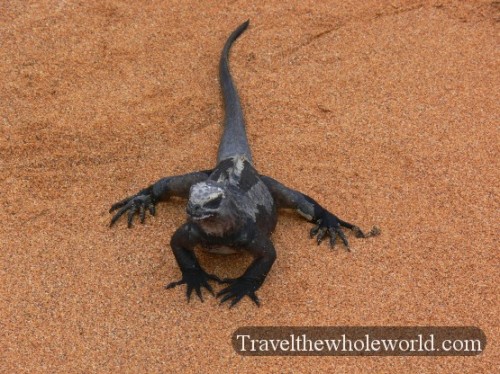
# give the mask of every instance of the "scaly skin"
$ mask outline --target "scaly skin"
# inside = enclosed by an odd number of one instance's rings
[[[221,53],[220,68],[221,88],[225,105],[224,131],[219,147],[217,163],[214,169],[163,178],[135,194],[116,203],[111,207],[110,212],[116,211],[111,221],[111,225],[115,224],[121,216],[127,214],[127,224],[131,227],[135,216],[139,215],[141,224],[145,222],[147,212],[154,216],[156,205],[172,196],[189,197],[187,209],[188,219],[173,235],[170,244],[182,275],[180,280],[169,283],[165,288],[169,289],[186,284],[186,295],[189,302],[193,290],[203,302],[202,288],[214,294],[210,281],[228,285],[215,296],[221,297],[221,303],[229,302],[231,308],[247,295],[258,307],[260,302],[255,292],[262,286],[276,258],[276,252],[270,237],[276,225],[278,208],[293,209],[315,225],[310,231],[310,236],[315,238],[319,245],[327,235],[332,248],[338,236],[349,251],[349,244],[343,228],[353,231],[356,237],[363,238],[378,235],[380,231],[375,227],[366,234],[356,226],[337,217],[308,196],[285,186],[272,178],[259,174],[252,165],[252,156],[248,143],[240,100],[229,70],[228,56],[232,43],[248,28],[248,21],[241,25],[230,35]],[[242,275],[235,279],[221,279],[205,271],[198,262],[194,250],[197,245],[212,252],[227,253],[229,249],[249,252],[255,259]]]

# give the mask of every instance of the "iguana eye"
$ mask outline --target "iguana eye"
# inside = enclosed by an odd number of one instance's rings
[[[204,203],[204,208],[214,209],[218,208],[222,200],[222,195],[221,195],[216,198],[210,201],[205,204]]]

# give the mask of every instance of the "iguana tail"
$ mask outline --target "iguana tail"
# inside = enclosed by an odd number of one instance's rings
[[[242,108],[236,87],[229,71],[229,63],[228,59],[229,51],[233,42],[242,34],[249,25],[248,20],[242,24],[230,35],[225,44],[221,54],[219,71],[221,88],[224,99],[225,109],[224,129],[219,147],[218,156],[218,162],[236,155],[243,155],[247,158],[249,162],[252,162],[252,157],[245,129],[245,123]]]

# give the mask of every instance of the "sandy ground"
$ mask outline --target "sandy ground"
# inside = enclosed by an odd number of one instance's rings
[[[499,131],[499,6],[497,1],[302,1],[298,2],[226,1],[203,5],[196,1],[5,1],[0,2],[1,35],[0,82],[0,177],[2,221],[0,228],[0,371],[4,373],[43,372],[324,372],[377,373],[494,372],[499,363]],[[162,177],[213,167],[223,116],[217,74],[219,53],[228,34],[248,17],[252,25],[232,49],[231,67],[241,94],[256,165],[260,171],[314,197],[334,213],[365,228],[378,225],[383,235],[363,241],[349,234],[353,253],[317,245],[307,237],[311,225],[292,213],[283,213],[273,238],[279,256],[259,295],[263,304],[259,309],[247,298],[235,308],[220,307],[214,298],[186,303],[184,289],[164,290],[163,285],[181,276],[168,244],[172,233],[185,219],[184,202],[179,199],[159,206],[157,216],[128,231],[124,221],[109,229],[109,205]],[[337,326],[342,325],[470,325],[482,328],[489,340],[482,356],[453,358],[240,357],[233,350],[230,338],[236,328],[249,325]],[[225,257],[203,254],[199,258],[206,269],[221,276],[238,276],[250,260],[245,256]]]

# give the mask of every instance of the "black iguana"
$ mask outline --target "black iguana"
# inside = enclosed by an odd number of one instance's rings
[[[258,306],[259,300],[255,292],[261,287],[276,258],[276,252],[270,237],[277,223],[277,208],[292,208],[316,225],[310,232],[311,237],[315,236],[319,245],[328,233],[332,248],[338,235],[348,250],[348,241],[341,227],[352,230],[356,237],[364,238],[378,234],[379,230],[375,227],[366,235],[358,227],[335,216],[308,196],[285,186],[272,178],[259,174],[253,166],[251,153],[247,139],[243,114],[239,97],[229,71],[228,56],[232,44],[247,27],[250,21],[245,21],[230,35],[223,48],[220,60],[220,81],[225,107],[224,129],[218,152],[217,164],[214,169],[163,178],[146,188],[112,206],[110,212],[118,210],[110,222],[112,226],[123,214],[128,213],[128,227],[132,225],[134,215],[139,214],[141,223],[145,221],[146,210],[155,215],[155,204],[172,196],[188,197],[187,222],[173,234],[170,244],[182,274],[181,280],[169,284],[165,288],[186,284],[188,302],[193,290],[203,302],[202,287],[213,293],[209,280],[229,284],[216,295],[221,298],[221,304],[231,299],[231,308],[247,294]],[[200,265],[193,250],[198,246],[217,253],[224,254],[242,250],[248,251],[254,259],[243,275],[235,279],[219,279],[216,275],[208,274]]]

